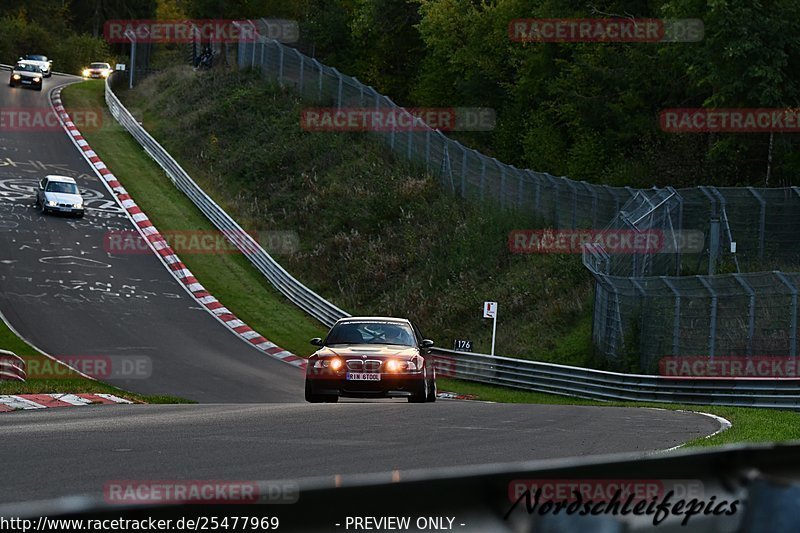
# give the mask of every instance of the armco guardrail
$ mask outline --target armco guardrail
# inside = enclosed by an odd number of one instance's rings
[[[727,379],[703,380],[681,379],[647,375],[632,375],[478,354],[435,349],[440,374],[466,380],[522,389],[589,399],[605,400],[722,405],[779,408],[800,408],[800,380]],[[164,170],[173,181],[222,232],[230,232],[232,241],[273,285],[291,301],[327,326],[339,318],[349,315],[306,287],[287,272],[198,186],[160,144],[149,135],[124,107],[114,93],[109,82],[106,86],[106,101],[112,114]]]
[[[434,349],[438,375],[527,390],[596,400],[718,405],[749,407],[795,409],[800,408],[800,379],[728,378],[678,378],[650,375],[623,374],[584,368],[441,349]]]
[[[7,380],[26,381],[26,367],[24,359],[9,351],[4,350],[0,350],[0,380]]]
[[[330,326],[338,319],[349,315],[308,288],[293,277],[266,252],[261,245],[246,232],[194,182],[184,170],[156,140],[142,127],[122,104],[113,92],[110,81],[106,84],[105,95],[107,104],[112,115],[140,144],[144,149],[164,170],[178,189],[185,193],[207,218],[235,244],[257,269],[283,294],[294,303],[324,324]],[[118,78],[115,73],[111,78]]]

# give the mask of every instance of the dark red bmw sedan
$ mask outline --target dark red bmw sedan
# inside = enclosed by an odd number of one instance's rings
[[[312,339],[311,343],[321,348],[308,359],[305,386],[305,397],[308,402],[337,402],[339,397],[380,398],[403,397],[414,403],[433,402],[436,398],[436,379],[434,362],[429,353],[434,341],[423,338],[416,325],[406,319],[382,317],[350,317],[337,320],[324,340],[319,338]]]

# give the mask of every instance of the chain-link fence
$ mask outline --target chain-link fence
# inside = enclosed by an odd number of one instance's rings
[[[798,259],[798,247],[794,239],[800,229],[800,187],[782,189],[697,187],[682,189],[646,190],[598,185],[516,167],[498,161],[445,136],[442,132],[425,126],[419,118],[410,118],[420,125],[414,128],[403,127],[374,133],[383,137],[395,153],[422,164],[431,172],[439,176],[444,186],[463,197],[495,200],[500,206],[529,212],[553,228],[602,228],[619,215],[623,206],[641,192],[673,191],[678,205],[668,214],[672,225],[659,229],[701,230],[710,242],[710,229],[719,221],[722,234],[716,250],[703,249],[704,258],[695,257],[695,268],[708,267],[710,252],[717,261],[723,259],[755,266],[773,260],[788,262]],[[294,88],[308,101],[337,108],[373,109],[377,111],[394,110],[412,115],[374,89],[275,40],[261,39],[257,42],[239,42],[238,61],[240,68],[252,67],[260,70],[263,77]],[[683,258],[673,266],[692,264]],[[731,253],[730,242],[736,242],[736,253]]]
[[[593,338],[595,345],[608,359],[624,367],[638,366],[643,372],[657,372],[662,357],[706,356],[710,358],[732,356],[739,357],[768,356],[797,357],[798,291],[800,287],[800,274],[776,272],[704,276],[628,278],[597,275]]]
[[[663,231],[667,235],[700,234],[700,247],[690,251],[677,245],[671,253],[610,255],[597,245],[584,250],[584,262],[597,279],[593,339],[600,352],[613,361],[634,353],[643,370],[651,371],[661,355],[740,354],[761,353],[795,355],[798,274],[769,273],[741,274],[797,264],[800,256],[800,188],[709,187],[646,189],[604,186],[514,167],[482,154],[425,125],[377,132],[394,152],[426,167],[446,188],[463,197],[497,202],[501,208],[518,209],[554,229],[607,228]],[[376,90],[277,41],[263,38],[256,42],[239,42],[238,67],[259,69],[262,77],[296,89],[306,101],[338,108],[394,110],[420,122]]]

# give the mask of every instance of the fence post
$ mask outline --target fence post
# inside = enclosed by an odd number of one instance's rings
[[[337,110],[341,110],[342,99],[343,89],[343,77],[337,69],[332,67],[331,70],[336,76],[338,80],[337,95]]]
[[[299,86],[299,90],[302,97],[304,90],[304,58],[305,56],[295,49],[295,51],[300,61],[299,72],[299,81],[298,79]]]
[[[755,293],[752,288],[740,274],[737,273],[732,275],[749,295],[749,307],[748,311],[749,319],[748,326],[747,349],[747,356],[752,357],[752,344],[755,331]]]
[[[577,225],[577,188],[574,181],[571,180],[565,176],[561,176],[561,178],[572,190],[572,208],[571,225],[571,229],[576,229]]]
[[[679,356],[680,344],[680,333],[681,311],[681,294],[669,278],[662,276],[660,278],[664,283],[673,293],[675,297],[675,307],[674,314],[672,350],[675,357]]]
[[[596,228],[598,224],[597,218],[598,200],[597,192],[594,186],[584,181],[580,182],[589,193],[592,198],[592,216],[591,214],[592,222],[592,227]]]
[[[718,301],[716,292],[705,277],[697,277],[703,285],[704,285],[711,295],[710,321],[709,334],[709,355],[712,361],[715,355],[716,332],[717,312],[717,307]]]
[[[260,69],[262,78],[269,75],[266,68],[264,59],[265,55],[266,45],[266,41],[264,38],[261,42],[260,66]]]
[[[542,181],[541,177],[534,172],[529,170],[529,172],[533,175],[535,182],[535,211],[537,214],[537,217],[540,212],[540,208],[541,190]]]
[[[462,150],[462,161],[461,184],[461,194],[462,198],[466,198],[466,177],[468,169],[468,151],[464,146],[458,143]]]
[[[774,273],[783,284],[789,289],[792,296],[791,302],[790,329],[790,357],[796,357],[797,339],[797,322],[798,300],[798,288],[789,280],[785,274],[779,271],[775,271]]]
[[[485,176],[486,174],[486,163],[485,156],[479,155],[482,165],[480,177],[480,199],[483,200],[484,198]]]
[[[747,187],[748,191],[756,198],[760,205],[759,235],[759,260],[763,260],[765,240],[766,205],[766,202],[758,191],[755,188],[751,187]]]
[[[523,176],[521,171],[512,165],[518,180],[517,201],[517,206],[518,210],[522,211],[523,206],[524,190],[524,181]]]
[[[425,152],[426,168],[429,173],[430,171],[430,135],[431,129],[426,127],[425,142],[426,146],[425,148]]]
[[[321,64],[315,59],[311,60],[316,64],[319,70],[318,85],[318,97],[317,101],[320,102],[322,101],[323,91],[323,68]]]
[[[278,49],[280,53],[279,56],[279,69],[278,82],[280,86],[283,86],[284,66],[284,51],[285,47],[277,42]]]
[[[407,155],[407,159],[410,160],[412,159],[413,151],[413,136],[414,134],[413,127],[411,127],[408,132]],[[403,113],[410,114],[408,111],[403,108]],[[412,118],[412,124],[415,124],[417,122]]]
[[[501,164],[495,157],[494,159],[495,163],[500,170],[500,186],[498,196],[499,194],[499,201],[501,209],[505,207],[505,200],[504,196],[506,180],[506,174],[505,165]]]

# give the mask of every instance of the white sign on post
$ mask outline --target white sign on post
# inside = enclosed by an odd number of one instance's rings
[[[483,318],[493,318],[492,344],[491,351],[491,355],[494,356],[495,344],[496,330],[497,320],[498,302],[484,302],[483,311]]]

